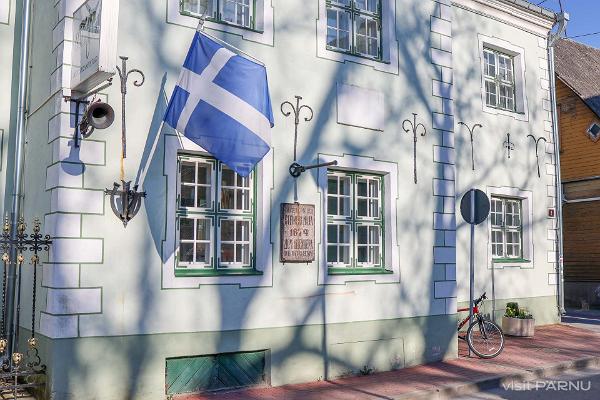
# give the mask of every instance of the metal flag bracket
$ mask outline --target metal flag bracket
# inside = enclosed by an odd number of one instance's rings
[[[337,165],[337,161],[307,165],[303,165],[297,162],[297,151],[298,131],[298,127],[300,123],[300,117],[303,109],[308,112],[306,117],[304,117],[304,122],[310,122],[314,116],[314,111],[309,105],[300,105],[302,98],[301,96],[295,95],[296,102],[295,106],[291,101],[284,101],[281,105],[281,111],[284,116],[287,117],[293,114],[295,127],[294,134],[294,151],[293,149],[294,162],[290,165],[289,170],[290,175],[294,178],[300,177],[302,173],[306,172],[307,170],[331,166]],[[286,105],[289,111],[286,111]]]

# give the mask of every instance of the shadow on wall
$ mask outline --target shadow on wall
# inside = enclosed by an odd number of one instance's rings
[[[390,365],[390,369],[404,367],[415,361],[433,361],[453,353],[457,347],[454,329],[456,319],[454,315],[441,315],[430,318],[387,321],[379,325],[367,325],[379,330],[369,334],[372,339],[362,344],[365,357],[359,365],[349,362],[342,352],[333,351],[332,332],[343,328],[328,324],[328,286],[316,286],[310,296],[306,296],[306,311],[284,340],[271,349],[271,366],[278,369],[291,360],[321,360],[324,380],[336,377],[340,371],[356,373],[365,366],[373,365],[375,356],[388,349],[389,339],[406,337],[407,332],[425,338],[420,348],[404,348],[404,358]],[[160,269],[167,256],[161,253],[165,230],[164,219],[154,217],[165,215],[166,180],[163,174],[164,135],[165,131],[162,121],[167,102],[165,84],[167,76],[178,76],[181,60],[172,60],[162,42],[167,29],[175,29],[164,23],[164,15],[151,6],[144,6],[145,1],[139,0],[123,7],[129,12],[145,13],[138,19],[129,20],[133,28],[147,20],[153,28],[145,39],[153,48],[144,48],[163,76],[154,106],[154,112],[136,181],[153,191],[144,204],[152,240],[145,244],[148,250],[139,258],[147,269]],[[96,351],[100,361],[106,352],[125,367],[119,370],[120,381],[116,390],[126,399],[142,398],[148,393],[147,382],[164,378],[165,349],[160,347],[152,335],[142,335],[132,338],[116,338],[106,342],[111,347]],[[236,285],[220,285],[214,291],[219,307],[209,308],[209,312],[220,312],[221,330],[214,333],[214,348],[225,351],[245,350],[245,331],[231,330],[228,320],[242,321],[248,317],[254,299],[261,291],[270,289],[240,288]],[[336,111],[336,83],[348,81],[355,73],[364,71],[366,67],[353,63],[338,63],[330,79],[318,82],[326,87],[322,101],[315,108],[315,118],[302,134],[309,138],[301,148],[298,158],[304,162],[315,161],[319,149],[323,148],[325,128]],[[398,284],[393,304],[384,306],[397,307],[408,315],[422,316],[438,314],[431,295],[434,285],[433,266],[427,266],[416,276],[403,276],[403,282]],[[64,393],[79,393],[81,388],[95,381],[95,366],[84,352],[89,348],[88,339],[72,340],[73,348],[62,348],[66,369],[52,372],[64,381]],[[409,117],[414,108],[428,111],[423,117],[430,128],[433,111],[430,76],[437,74],[436,68],[431,64],[426,81],[410,80],[411,97],[387,104],[387,119],[398,122]],[[161,306],[157,293],[168,297],[167,291],[158,291],[161,282],[155,280],[159,273],[140,274],[137,286],[128,288],[128,296],[135,296],[144,309],[137,316],[136,327],[139,332],[148,332]],[[411,219],[412,210],[401,210],[396,224],[416,238],[429,238],[435,243],[432,230],[433,202],[429,183],[424,183],[428,189],[417,194],[413,201],[414,205],[431,205],[431,214],[423,221]],[[419,47],[420,40],[399,40],[401,75],[408,77],[422,76],[424,72],[417,70],[420,60],[430,60],[430,46]],[[305,27],[300,21],[315,21],[314,8],[301,11],[289,19],[278,19],[277,41],[280,45],[292,40],[304,40]],[[430,38],[430,26],[425,21],[415,19],[398,25],[396,35],[403,38]],[[339,153],[368,155],[382,145],[376,140],[358,146],[348,134],[341,140]],[[293,188],[291,179],[277,180],[271,198],[274,211],[279,204],[290,199]],[[430,159],[433,144],[442,145],[442,133],[432,130],[418,150],[418,158]],[[423,309],[412,301],[415,281],[419,283],[430,300],[429,309]],[[391,154],[412,154],[412,139],[403,134],[393,148],[389,149]],[[471,104],[457,101],[455,121],[473,119]],[[194,290],[176,291],[189,301],[181,307],[196,307],[195,312],[200,316],[208,310],[194,302]],[[289,291],[294,283],[279,277],[283,270],[274,262],[274,284],[279,285],[282,292]],[[499,153],[487,169],[478,170],[479,178],[474,184],[484,184],[486,175],[503,162]],[[292,88],[271,86],[273,102],[290,97]],[[285,70],[288,61],[280,58],[269,64],[269,70]],[[402,10],[408,15],[423,15],[423,6],[413,5],[411,10]],[[279,232],[277,211],[272,217],[271,232]],[[391,99],[395,91],[408,90],[390,85],[385,91]],[[465,149],[464,136],[456,133],[457,147]],[[457,154],[458,160],[470,160],[470,155]],[[478,74],[473,63],[467,75]],[[316,331],[320,341],[308,340]],[[465,34],[475,35],[475,28],[471,27]],[[314,172],[310,175],[316,182],[318,173]],[[432,378],[437,375],[436,368],[432,367]],[[404,178],[412,183],[409,172]],[[335,365],[335,375],[331,370]]]

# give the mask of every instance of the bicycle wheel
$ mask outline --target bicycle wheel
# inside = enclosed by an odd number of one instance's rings
[[[469,348],[478,356],[482,358],[494,358],[502,352],[504,345],[504,337],[501,328],[491,321],[480,319],[471,323],[467,331],[466,337]]]

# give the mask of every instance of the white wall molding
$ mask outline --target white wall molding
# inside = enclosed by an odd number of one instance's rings
[[[272,149],[257,166],[258,189],[259,188],[257,208],[257,232],[255,236],[256,246],[256,268],[263,275],[235,276],[195,277],[175,277],[175,263],[177,244],[176,220],[177,168],[177,158],[178,150],[205,152],[202,148],[185,137],[173,135],[164,135],[164,159],[163,170],[167,180],[166,217],[166,236],[162,243],[163,272],[162,277],[162,288],[197,288],[202,285],[221,284],[238,284],[242,287],[255,287],[272,286],[273,275],[273,248],[270,237],[271,225],[271,203],[270,192],[273,187],[273,153]]]
[[[47,298],[46,313],[55,315],[76,314],[84,314],[101,313],[102,309],[102,290],[99,288],[70,288],[64,289],[48,288],[47,293]]]
[[[548,32],[552,27],[554,22],[552,18],[548,17],[544,17],[532,11],[528,11],[509,2],[501,0],[452,0],[453,5],[479,14],[537,35],[542,37],[546,37]]]
[[[525,50],[521,47],[514,44],[503,39],[478,34],[479,52],[478,50],[480,67],[479,72],[481,75],[481,96],[482,108],[484,112],[492,114],[508,116],[520,121],[529,121],[529,116],[526,75]],[[515,78],[515,102],[516,112],[513,112],[487,106],[486,97],[484,71],[484,48],[488,48],[500,51],[513,57],[513,70]]]

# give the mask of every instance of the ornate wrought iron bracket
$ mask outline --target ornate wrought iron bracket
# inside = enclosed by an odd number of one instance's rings
[[[402,126],[403,130],[407,133],[412,131],[413,135],[414,142],[413,151],[414,179],[414,183],[417,184],[417,161],[416,163],[417,155],[417,145],[419,130],[419,128],[422,128],[422,133],[421,131],[420,136],[424,137],[426,135],[427,131],[426,127],[421,123],[416,122],[418,113],[413,113],[413,121],[406,119],[402,122]]]
[[[295,126],[294,137],[294,162],[298,161],[297,160],[297,147],[298,131],[298,127],[300,123],[300,115],[303,109],[306,109],[310,114],[304,118],[305,122],[310,122],[313,118],[314,114],[313,110],[310,106],[306,105],[300,105],[300,101],[301,101],[303,97],[295,95],[296,103],[295,107],[290,101],[284,101],[280,107],[282,114],[286,117],[290,116],[293,112],[294,116],[294,122]],[[285,111],[285,106],[291,109],[290,111]]]
[[[468,131],[470,136],[471,148],[472,169],[473,171],[475,170],[474,161],[474,132],[476,128],[480,128],[484,127],[479,123],[475,124],[471,127],[470,127],[465,123],[461,121],[460,123],[459,121],[459,125],[462,125],[466,127]]]
[[[133,186],[133,190],[131,187],[131,181],[127,182],[121,180],[122,184],[114,183],[113,189],[105,189],[105,195],[110,195],[110,203],[112,211],[123,223],[125,228],[131,219],[133,219],[138,212],[141,206],[141,202],[142,198],[146,197],[146,192],[137,192],[138,185]]]
[[[2,362],[1,366],[0,379],[5,382],[0,386],[0,395],[11,393],[13,398],[17,398],[24,388],[42,386],[46,384],[37,378],[45,373],[46,367],[42,363],[39,355],[35,333],[37,271],[40,260],[38,253],[42,251],[48,251],[52,241],[49,235],[42,235],[39,219],[34,220],[32,234],[26,234],[26,225],[23,218],[20,218],[15,231],[11,231],[11,226],[6,216],[0,238],[0,250],[2,251],[3,273],[2,302],[2,322],[0,326],[0,353]],[[31,335],[27,342],[27,348],[25,352],[19,352],[19,330],[21,314],[22,270],[25,258],[22,252],[27,251],[34,252],[30,259],[33,266],[32,293]],[[8,310],[13,304],[6,304],[8,285],[8,268],[14,262],[17,268],[15,321],[12,337],[8,338],[7,329]],[[16,260],[11,260],[11,250],[15,250]]]
[[[138,69],[134,69],[127,71],[127,63],[128,57],[120,56],[122,63],[121,67],[116,66],[119,76],[121,85],[122,105],[122,111],[121,115],[122,119],[122,157],[126,159],[126,105],[127,85],[129,77],[132,73],[138,73],[142,79],[133,81],[134,86],[139,87],[143,85],[145,81],[145,76],[143,72]]]
[[[535,149],[536,161],[538,178],[542,177],[541,176],[539,162],[539,153],[538,155],[539,142],[543,140],[545,144],[548,141],[543,137],[541,136],[538,138],[531,134],[527,134],[529,135],[527,137],[532,139],[533,140],[535,145]]]
[[[511,157],[511,151],[513,151],[515,150],[515,146],[513,142],[511,142],[510,137],[510,133],[507,133],[507,137],[506,141],[503,142],[504,148],[508,149],[507,150],[507,158],[510,159]]]
[[[141,70],[135,69],[127,70],[127,63],[128,57],[120,56],[122,63],[121,67],[117,67],[121,85],[122,105],[121,121],[122,125],[122,141],[120,173],[120,178],[121,184],[115,182],[112,189],[106,189],[104,193],[110,197],[111,208],[113,212],[123,223],[124,227],[127,227],[128,222],[135,217],[141,206],[141,200],[146,197],[146,192],[138,192],[138,185],[131,186],[131,181],[125,181],[124,160],[126,156],[126,103],[127,85],[130,74],[138,73],[141,79],[133,82],[134,86],[139,87],[143,85],[145,81],[145,75]]]

